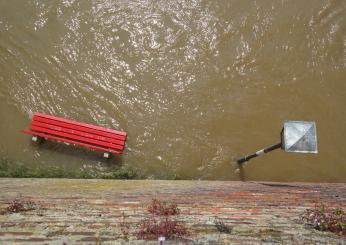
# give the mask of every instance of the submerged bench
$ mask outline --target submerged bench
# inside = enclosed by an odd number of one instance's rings
[[[126,132],[119,131],[102,127],[66,119],[54,116],[42,114],[43,113],[35,113],[32,119],[29,130],[21,130],[21,132],[33,135],[32,140],[36,141],[39,139],[49,139],[82,146],[102,151],[104,152],[104,157],[108,158],[110,153],[117,154],[121,154],[124,149],[127,136]]]

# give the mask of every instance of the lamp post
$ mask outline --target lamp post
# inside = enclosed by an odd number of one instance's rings
[[[281,132],[281,142],[276,144],[260,150],[252,154],[243,157],[237,160],[237,164],[241,164],[251,159],[264,154],[280,148],[284,149],[287,152],[310,153],[318,153],[317,147],[317,143],[316,126],[315,122],[299,121],[286,121]]]

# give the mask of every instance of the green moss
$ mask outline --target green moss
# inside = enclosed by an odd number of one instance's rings
[[[22,163],[14,162],[4,158],[0,159],[0,177],[30,178],[66,178],[89,179],[143,179],[144,175],[140,175],[136,169],[126,166],[119,167],[111,170],[107,172],[98,172],[94,170],[80,170],[74,171],[66,169],[62,167],[55,166],[51,166],[37,167],[27,166]]]
[[[133,169],[129,168],[123,168],[116,171],[112,172],[108,174],[103,174],[102,178],[107,179],[135,179],[139,177],[138,172]]]
[[[342,215],[343,213],[343,211],[341,209],[337,208],[334,210],[334,214],[338,216]]]

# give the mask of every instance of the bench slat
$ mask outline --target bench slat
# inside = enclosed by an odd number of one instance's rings
[[[42,133],[35,132],[28,130],[21,130],[21,132],[38,136],[55,140],[69,143],[83,146],[98,150],[103,151],[104,151],[119,155],[121,152],[114,150],[106,148],[84,143],[77,141],[71,140],[64,138],[50,135]]]
[[[127,137],[127,133],[125,132],[115,130],[89,124],[75,121],[57,117],[49,115],[41,114],[43,113],[37,113],[37,111],[34,115],[44,118],[45,118],[71,124],[84,127],[101,131],[115,134]]]
[[[109,143],[92,139],[76,135],[65,133],[48,129],[32,125],[31,126],[31,130],[54,135],[62,137],[65,137],[69,139],[79,140],[79,141],[91,143],[96,145],[101,146],[109,147],[115,149],[121,150],[125,147],[122,146]]]
[[[38,121],[40,122],[49,124],[62,127],[71,129],[76,130],[82,131],[88,133],[95,134],[106,137],[113,138],[119,140],[126,140],[126,136],[119,135],[102,131],[97,130],[85,127],[78,126],[68,123],[58,121],[41,117],[35,115],[32,120],[34,121]]]
[[[32,125],[53,130],[66,133],[72,134],[80,136],[89,138],[106,142],[111,143],[118,144],[116,145],[124,146],[125,142],[121,140],[118,140],[110,138],[84,132],[72,129],[66,128],[59,126],[49,124],[40,122],[38,121],[32,121],[31,125]]]

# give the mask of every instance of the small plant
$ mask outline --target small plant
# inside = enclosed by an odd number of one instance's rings
[[[174,219],[173,216],[180,214],[180,210],[177,205],[173,203],[169,203],[155,199],[153,199],[147,210],[151,214],[142,220],[139,224],[136,233],[138,239],[151,240],[155,240],[159,237],[164,237],[167,239],[182,238],[190,234],[184,222]]]
[[[139,239],[150,240],[155,240],[159,237],[164,237],[167,239],[177,238],[185,236],[189,234],[189,233],[183,222],[182,222],[175,220],[170,219],[172,218],[166,217],[164,219],[160,219],[153,217],[143,219],[140,224],[137,232],[137,236]]]
[[[308,209],[303,213],[301,217],[303,221],[304,221],[310,226],[317,230],[324,231],[329,231],[346,237],[346,215],[345,211],[340,208],[327,208],[322,203],[321,205],[317,205],[312,209]]]
[[[9,213],[16,213],[28,211],[36,209],[35,208],[35,203],[30,201],[27,201],[16,199],[12,201],[6,209],[6,212]]]
[[[172,203],[170,204],[166,202],[157,200],[158,199],[153,199],[151,204],[148,208],[148,212],[149,212],[152,214],[161,216],[178,215],[180,212],[179,207],[178,209],[177,204]]]
[[[128,239],[130,232],[130,225],[126,222],[126,218],[124,213],[122,213],[122,220],[119,224],[122,236],[122,238],[126,241],[128,241]]]
[[[224,233],[231,234],[233,229],[233,227],[225,223],[223,219],[216,217],[215,218],[214,223],[216,227],[219,232]]]

